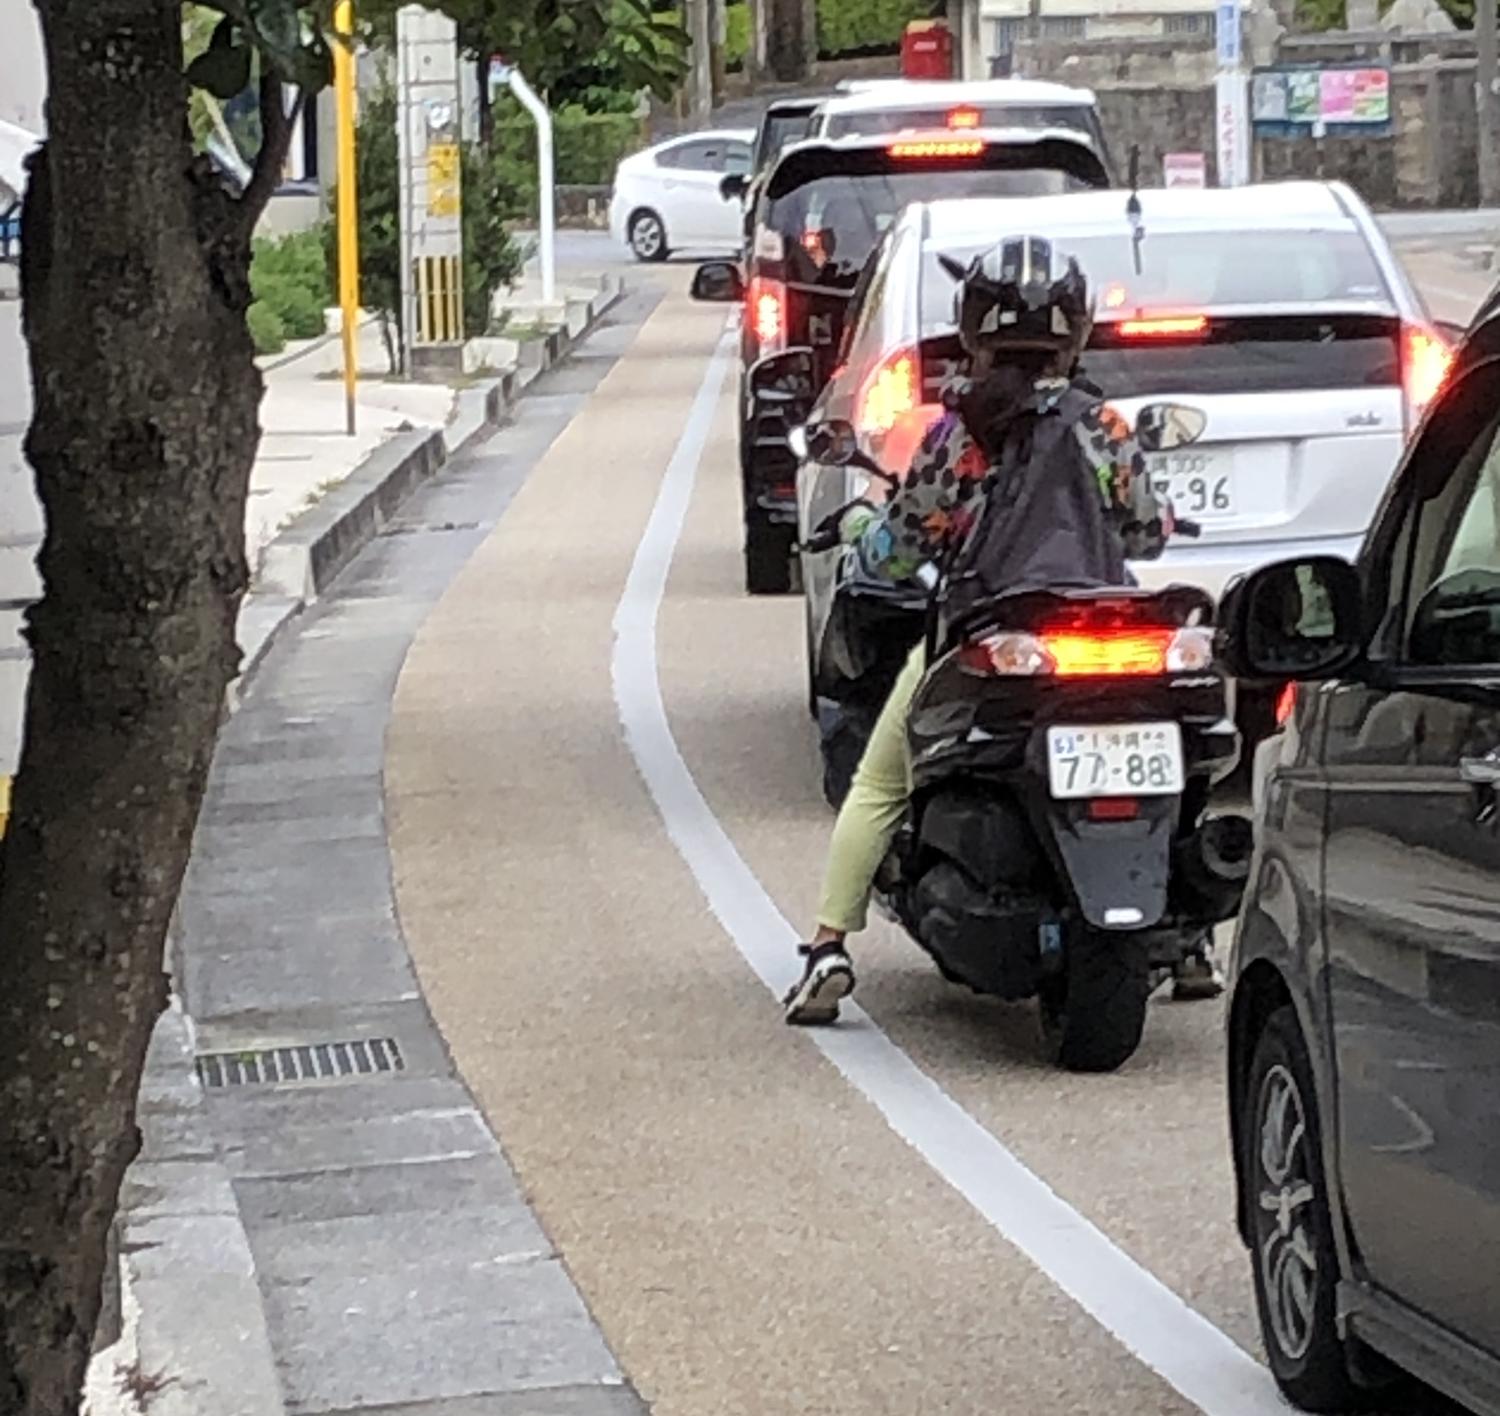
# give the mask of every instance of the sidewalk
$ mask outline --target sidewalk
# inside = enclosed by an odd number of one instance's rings
[[[175,923],[169,966],[185,1009],[162,1019],[141,1095],[145,1149],[122,1192],[126,1341],[97,1362],[90,1416],[142,1416],[119,1392],[121,1371],[166,1382],[149,1400],[149,1416],[344,1416],[377,1409],[385,1416],[643,1416],[645,1409],[622,1375],[427,1015],[392,901],[383,812],[383,742],[389,699],[410,639],[453,575],[494,524],[529,471],[635,331],[628,311],[602,327],[583,356],[540,376],[536,396],[513,405],[503,437],[443,466],[382,520],[375,539],[273,640],[222,732]],[[294,505],[298,491],[330,480],[330,461],[312,461],[333,439],[314,425],[331,407],[342,422],[342,385],[316,377],[321,351],[269,373],[281,434],[258,474],[266,507]],[[359,440],[375,446],[403,421],[439,417],[452,392],[370,383],[362,412],[382,408]],[[382,449],[276,543],[276,556],[396,456]],[[447,439],[462,442],[477,391],[463,393]],[[433,440],[407,430],[390,447]]]

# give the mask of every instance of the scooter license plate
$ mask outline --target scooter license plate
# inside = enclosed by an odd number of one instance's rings
[[[1057,799],[1178,794],[1184,789],[1184,769],[1181,730],[1176,722],[1052,726],[1046,730],[1050,792]]]

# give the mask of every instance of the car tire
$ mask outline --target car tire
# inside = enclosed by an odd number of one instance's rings
[[[1244,1211],[1250,1222],[1254,1289],[1268,1362],[1278,1386],[1295,1405],[1312,1412],[1340,1412],[1368,1407],[1372,1393],[1355,1382],[1350,1368],[1351,1353],[1338,1331],[1336,1300],[1339,1266],[1322,1160],[1320,1121],[1309,1054],[1292,1006],[1284,1005],[1269,1017],[1257,1041],[1242,1094],[1237,1100],[1242,1151],[1238,1168]],[[1274,1211],[1262,1203],[1275,1198]]]
[[[1039,1002],[1045,1052],[1053,1063],[1071,1072],[1100,1073],[1115,1071],[1136,1052],[1144,1031],[1152,974],[1148,942],[1139,936],[1080,929],[1068,940],[1061,972],[1043,980]]]
[[[752,595],[786,595],[793,589],[792,559],[794,536],[791,528],[778,525],[761,516],[750,516],[745,525],[744,559],[746,591]]]
[[[632,253],[638,261],[645,263],[656,263],[665,261],[670,253],[665,225],[660,215],[652,209],[642,208],[633,213],[627,225],[627,239]]]
[[[817,709],[820,755],[823,771],[823,794],[828,804],[836,810],[842,806],[873,730],[875,716],[869,709],[825,699],[818,702]]]

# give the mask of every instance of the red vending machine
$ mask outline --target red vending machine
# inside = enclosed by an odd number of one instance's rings
[[[945,80],[953,78],[953,35],[946,22],[940,19],[911,20],[903,34],[901,57],[901,70],[904,78]]]

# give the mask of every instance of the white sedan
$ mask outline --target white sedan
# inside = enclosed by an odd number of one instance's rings
[[[639,261],[662,261],[673,251],[738,253],[743,242],[743,219],[740,201],[724,199],[719,187],[725,176],[750,172],[755,132],[748,129],[708,130],[681,135],[626,158],[618,165],[611,198],[610,227],[613,238],[628,247]]]

